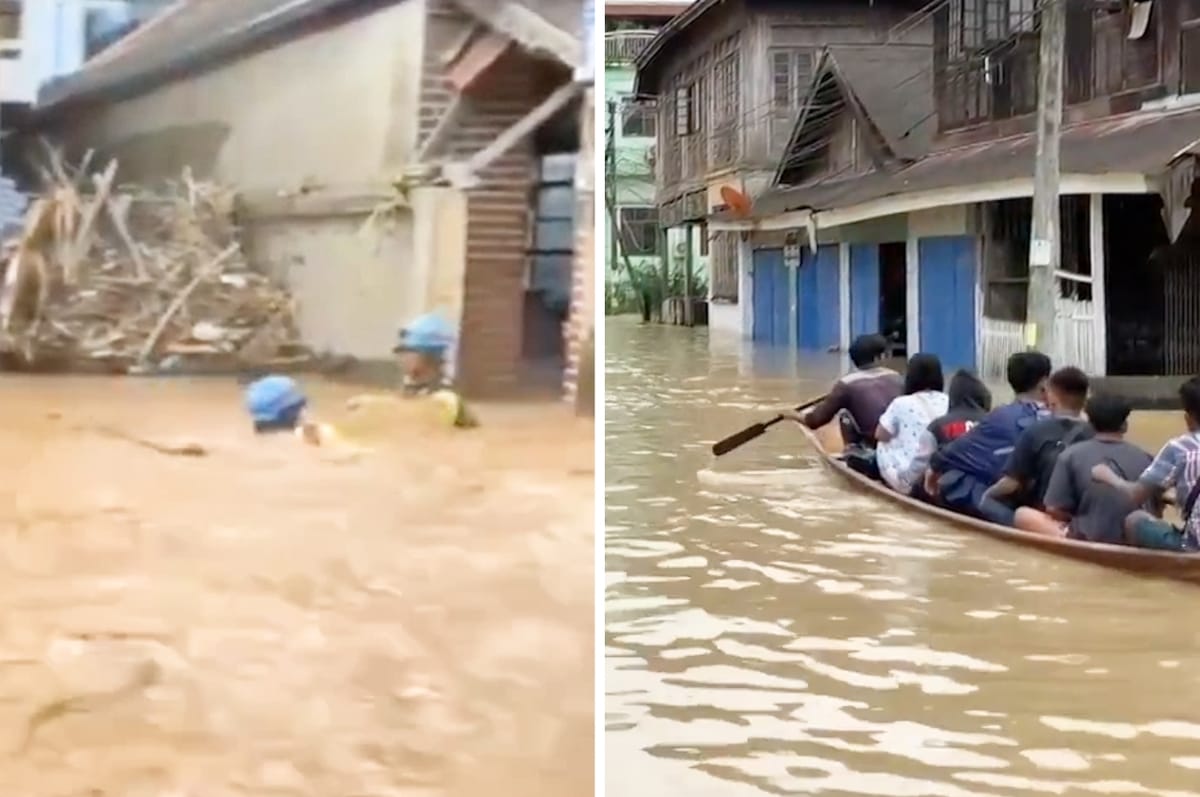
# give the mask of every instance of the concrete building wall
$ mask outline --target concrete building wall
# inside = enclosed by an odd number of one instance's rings
[[[139,96],[70,113],[59,132],[77,153],[90,146],[121,159],[120,180],[148,181],[177,176],[188,165],[199,179],[209,177],[238,186],[247,196],[244,224],[248,250],[255,264],[288,281],[295,292],[302,335],[314,348],[369,359],[389,357],[397,326],[407,317],[422,310],[426,277],[414,261],[414,217],[403,210],[375,234],[358,234],[372,207],[389,192],[387,184],[411,159],[415,148],[425,12],[425,0],[407,0],[337,26],[314,29],[311,33]]]
[[[461,313],[460,379],[464,389],[477,394],[503,394],[519,389],[524,373],[524,338],[532,215],[531,203],[538,162],[534,142],[527,137],[513,146],[479,174],[480,184],[468,190],[465,292]],[[571,75],[557,65],[537,60],[516,49],[510,49],[454,104],[455,90],[446,73],[443,57],[477,23],[448,0],[430,0],[421,91],[420,125],[422,140],[432,134],[442,116],[453,108],[458,120],[444,145],[448,155],[465,158],[481,150],[530,111]]]

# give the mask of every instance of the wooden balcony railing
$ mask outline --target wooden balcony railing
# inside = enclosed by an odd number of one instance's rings
[[[605,64],[631,64],[653,38],[657,32],[650,30],[631,30],[629,31],[613,31],[605,34]]]

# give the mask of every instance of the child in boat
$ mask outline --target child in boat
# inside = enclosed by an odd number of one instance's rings
[[[854,370],[837,381],[823,400],[806,413],[799,413],[794,410],[781,410],[782,416],[799,422],[814,430],[822,427],[838,419],[844,445],[848,448],[855,445],[873,449],[876,443],[874,436],[880,418],[892,401],[903,392],[903,379],[898,373],[881,365],[881,360],[887,350],[887,342],[881,335],[872,334],[859,336],[850,347],[849,354]]]
[[[1179,391],[1187,432],[1167,442],[1146,469],[1131,482],[1107,464],[1098,464],[1092,468],[1092,478],[1123,493],[1132,505],[1142,505],[1148,501],[1161,499],[1169,489],[1173,488],[1183,521],[1182,526],[1177,526],[1146,510],[1137,510],[1125,517],[1124,528],[1126,542],[1137,547],[1176,552],[1200,552],[1200,512],[1196,511],[1197,500],[1200,496],[1200,377],[1193,377],[1182,385]]]
[[[435,314],[425,314],[415,319],[400,330],[397,343],[393,350],[399,359],[402,377],[401,394],[365,394],[350,399],[347,405],[350,410],[360,410],[371,405],[394,403],[404,399],[420,398],[431,411],[430,418],[436,424],[456,428],[471,428],[478,425],[478,421],[446,378],[445,359],[455,340],[453,331],[445,320]]]
[[[924,491],[924,478],[930,459],[934,453],[970,431],[992,408],[992,398],[989,390],[975,374],[968,370],[958,370],[951,378],[948,390],[948,411],[931,422],[920,436],[917,454],[910,464],[905,480],[914,486],[910,494],[922,500],[933,501],[932,497]]]
[[[944,390],[944,379],[940,360],[933,354],[917,353],[908,361],[904,381],[904,394],[891,402],[879,420],[875,435],[877,441],[876,462],[881,477],[885,483],[902,494],[909,495],[913,486],[909,472],[913,461],[919,453],[921,435],[933,421],[948,412],[949,400]]]
[[[982,517],[980,505],[984,492],[999,479],[1007,459],[1021,433],[1045,415],[1044,399],[1045,383],[1052,369],[1049,358],[1039,351],[1016,352],[1009,358],[1006,369],[1009,384],[1015,395],[1014,401],[991,411],[971,430],[932,455],[926,474],[925,490],[947,508],[975,517]]]
[[[1054,372],[1046,383],[1046,403],[1051,416],[1038,421],[1020,435],[1005,465],[1002,477],[986,491],[981,499],[981,514],[995,522],[1012,525],[1019,505],[1040,509],[1058,456],[1068,446],[1093,437],[1092,428],[1082,417],[1090,385],[1088,378],[1082,370],[1069,365]]]
[[[1015,512],[1016,528],[1053,536],[1065,536],[1072,539],[1118,544],[1124,543],[1123,526],[1126,517],[1137,508],[1123,492],[1092,480],[1091,470],[1102,463],[1117,473],[1133,476],[1143,473],[1153,461],[1149,454],[1124,439],[1131,407],[1128,402],[1118,396],[1101,394],[1087,401],[1086,412],[1095,437],[1069,446],[1057,457],[1044,498],[1044,511],[1024,506]]]

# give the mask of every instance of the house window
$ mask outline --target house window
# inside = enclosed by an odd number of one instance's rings
[[[574,250],[576,192],[574,185],[576,158],[574,152],[544,156],[541,161],[534,211],[534,230],[527,277],[527,289],[541,295],[547,307],[564,314],[569,306]]]
[[[22,10],[20,0],[0,0],[0,39],[19,39],[21,35],[21,14]]]
[[[1032,33],[1036,30],[1037,0],[949,0],[947,18],[947,53],[950,60],[962,60],[988,45],[999,43],[1019,33]]]
[[[675,135],[684,136],[700,131],[700,123],[701,90],[697,82],[693,82],[675,90]]]
[[[773,50],[770,55],[771,60],[772,104],[776,110],[797,110],[805,99],[812,77],[812,52],[807,49],[791,49],[789,50]]]
[[[621,101],[622,135],[626,137],[654,137],[656,133],[654,109],[636,101],[631,97],[624,97]]]
[[[736,52],[723,58],[715,64],[713,76],[713,86],[714,96],[712,134],[712,155],[713,165],[720,166],[728,165],[734,162],[740,153],[740,126],[739,79],[740,73],[738,55]]]
[[[83,41],[84,60],[90,59],[124,36],[137,26],[138,22],[132,15],[130,6],[123,2],[94,2],[85,6],[83,24]]]
[[[620,207],[619,212],[619,219],[622,236],[621,238],[626,254],[643,256],[656,254],[659,224],[657,207]]]

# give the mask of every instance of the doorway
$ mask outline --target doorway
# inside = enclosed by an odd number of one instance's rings
[[[879,330],[889,342],[891,357],[907,357],[907,256],[906,245],[903,241],[879,244],[880,278],[880,313]]]

